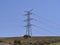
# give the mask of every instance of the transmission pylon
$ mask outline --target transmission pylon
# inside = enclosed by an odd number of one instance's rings
[[[26,35],[32,36],[31,24],[32,17],[31,19],[32,12],[31,11],[33,10],[28,10],[30,11],[24,11],[26,12],[25,16],[27,16],[27,19],[25,20],[27,23],[26,27],[25,25],[26,29]]]

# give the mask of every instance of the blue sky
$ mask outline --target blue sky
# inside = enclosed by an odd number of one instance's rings
[[[24,27],[26,24],[27,23],[23,21],[26,19],[26,16],[24,16],[25,12],[23,11],[27,11],[33,9],[32,13],[34,14],[30,16],[32,17],[30,18],[32,18],[36,19],[31,21],[32,27],[31,28],[33,37],[34,36],[60,36],[60,0],[0,0],[0,37],[6,37],[19,36],[23,36],[25,34],[26,30],[26,28]],[[34,25],[36,26],[33,26]]]

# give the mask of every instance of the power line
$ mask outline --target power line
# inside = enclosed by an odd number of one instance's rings
[[[39,30],[43,29],[45,31],[55,35],[59,35],[59,34],[52,32],[52,31],[45,28],[43,28],[40,26],[33,25],[36,26],[34,27],[41,29]]]
[[[36,16],[40,19],[44,19],[46,21],[51,24],[53,24],[57,26],[59,24],[57,24],[51,20],[48,20],[48,19],[41,16],[35,14],[35,16]],[[54,23],[52,23],[52,22],[53,22]]]
[[[46,23],[39,20],[40,21],[37,20],[35,21],[41,22],[39,23],[51,29],[60,29],[60,28],[56,28],[56,27],[51,25],[51,24]]]
[[[51,23],[54,21],[48,20],[48,19],[43,17],[39,15],[33,14],[37,17],[36,18],[35,20],[41,23],[42,22],[43,23],[41,20],[40,22],[41,19],[45,19],[43,20],[48,22],[45,23],[45,21],[44,23],[52,27],[53,25],[53,29],[54,28],[58,30],[60,30],[60,28],[56,25],[59,25],[54,22],[55,23]],[[36,19],[40,19],[38,20]]]
[[[52,30],[46,30],[48,29],[43,28],[41,29],[45,29],[45,30],[43,31],[46,31],[50,33],[58,35],[58,34],[51,31]],[[40,21],[41,23],[40,19],[41,19],[39,15],[33,14],[39,17],[39,23]],[[42,26],[37,26],[35,27],[40,27],[41,28],[41,27]],[[34,20],[38,21],[37,19]],[[50,23],[51,23],[51,22],[50,21]],[[54,26],[54,28],[55,28],[55,27]]]

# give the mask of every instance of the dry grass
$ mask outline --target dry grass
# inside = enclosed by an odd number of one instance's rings
[[[0,45],[10,45],[12,44],[4,43],[0,43]]]
[[[49,44],[52,45],[60,45],[60,42],[56,43]]]

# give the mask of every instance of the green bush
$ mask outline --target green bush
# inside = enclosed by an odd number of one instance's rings
[[[21,45],[21,41],[19,40],[15,40],[14,43],[14,45],[18,45],[17,44]]]
[[[23,36],[25,39],[30,38],[32,37],[29,35],[25,35]]]

